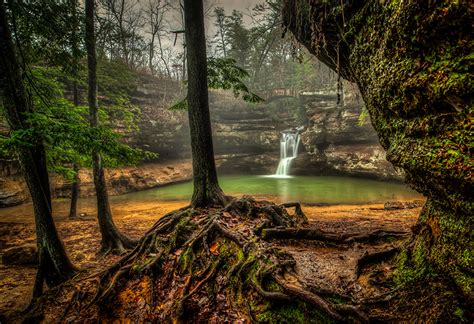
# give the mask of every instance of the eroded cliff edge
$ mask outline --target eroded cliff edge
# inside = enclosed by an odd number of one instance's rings
[[[473,113],[472,50],[471,27],[473,12],[469,1],[343,1],[285,0],[283,10],[284,24],[308,50],[347,80],[357,83],[370,114],[372,123],[387,154],[388,160],[405,171],[407,180],[414,188],[428,197],[411,241],[400,257],[398,278],[401,282],[438,275],[445,276],[454,281],[460,289],[472,302],[473,266],[473,166]]]

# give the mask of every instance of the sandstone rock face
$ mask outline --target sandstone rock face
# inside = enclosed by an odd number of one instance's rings
[[[360,120],[361,108],[361,103],[349,103],[340,107],[335,102],[311,102],[306,105],[306,111],[308,119],[308,126],[301,135],[301,140],[303,145],[302,152],[293,164],[293,174],[338,174],[379,179],[403,180],[403,173],[394,169],[390,162],[386,160],[385,151],[379,143],[378,137],[371,124],[369,119]]]
[[[385,158],[385,153],[368,119],[361,127],[358,122],[363,101],[345,100],[349,103],[341,107],[336,106],[336,95],[330,92],[316,95],[305,95],[305,110],[304,123],[297,116],[300,108],[298,100],[280,101],[270,105],[249,105],[223,91],[210,91],[210,106],[213,129],[215,153],[218,159],[222,160],[220,171],[225,173],[269,174],[274,173],[278,164],[280,132],[291,127],[305,126],[305,130],[302,134],[302,144],[300,148],[300,155],[293,163],[292,174],[336,174],[395,180],[403,180],[403,174],[395,170]],[[135,144],[160,154],[160,160],[169,161],[182,158],[190,158],[189,131],[186,112],[168,111],[163,103],[155,98],[164,98],[166,94],[159,91],[156,85],[149,84],[141,87],[147,92],[145,99],[142,91],[136,95],[135,101],[141,105],[143,114],[140,135],[130,140]]]
[[[0,178],[0,207],[6,207],[18,205],[25,202],[29,200],[29,194],[25,182],[21,176],[16,176],[14,177],[4,177]]]
[[[372,127],[368,121],[362,126],[358,125],[361,103],[346,100],[347,105],[338,107],[334,93],[305,94],[301,99],[278,100],[266,105],[249,105],[223,91],[210,91],[210,105],[217,167],[220,174],[272,174],[276,171],[280,154],[280,131],[304,125],[299,156],[292,163],[291,174],[312,175],[338,174],[373,178],[397,180],[402,178],[385,159],[385,154]],[[107,170],[108,189],[111,195],[150,188],[192,178],[189,130],[186,111],[171,111],[166,108],[179,97],[180,90],[178,84],[157,80],[146,75],[140,77],[140,82],[131,101],[141,108],[140,132],[125,139],[128,143],[159,154],[158,160],[138,166]],[[29,200],[29,194],[16,162],[0,162],[0,207],[15,205]],[[57,175],[51,175],[52,196],[57,197],[69,197],[72,185]],[[94,196],[93,182],[89,171],[83,169],[80,173],[81,187],[80,196]]]
[[[117,195],[130,192],[147,189],[192,179],[192,166],[190,160],[176,160],[171,167],[168,163],[147,163],[134,167],[123,167],[119,169],[106,169],[106,175],[109,195]],[[95,195],[95,190],[91,170],[81,170],[79,174],[80,178],[80,193],[81,197],[90,197]],[[54,175],[51,177],[52,187],[52,195],[55,197],[66,197],[70,196],[71,184],[67,182],[60,176]]]

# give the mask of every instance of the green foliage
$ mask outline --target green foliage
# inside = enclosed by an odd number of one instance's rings
[[[259,323],[330,323],[335,322],[330,319],[314,309],[307,308],[307,304],[300,302],[287,303],[289,304],[278,306],[280,307],[274,306],[266,305],[265,310],[256,316]]]
[[[245,102],[254,103],[262,102],[265,100],[251,91],[249,89],[242,80],[248,78],[249,76],[246,70],[236,65],[236,61],[231,58],[214,58],[210,57],[208,60],[208,87],[212,89],[231,90],[236,98],[241,97]],[[168,110],[187,110],[187,98],[174,103]]]
[[[235,59],[229,58],[208,58],[208,82],[209,88],[216,89],[231,90],[236,98],[240,96],[245,102],[256,103],[264,101],[261,97],[250,91],[242,80],[248,78],[249,76],[248,72],[242,68],[236,65]]]
[[[178,111],[187,110],[188,106],[187,105],[187,98],[181,100],[179,100],[173,103],[168,109],[172,111]]]
[[[111,167],[122,165],[136,164],[144,158],[153,158],[157,155],[126,145],[122,140],[122,135],[116,132],[112,121],[119,117],[126,129],[133,129],[136,117],[133,111],[129,111],[128,101],[119,96],[115,97],[115,105],[100,108],[100,115],[103,122],[100,126],[91,129],[88,119],[88,106],[76,106],[69,100],[65,98],[64,89],[65,85],[59,80],[65,79],[61,69],[37,66],[31,72],[31,81],[28,85],[29,91],[32,95],[34,110],[27,115],[27,128],[11,132],[9,137],[0,136],[0,151],[4,154],[10,154],[18,147],[29,147],[39,144],[44,145],[47,155],[49,169],[62,174],[69,179],[74,178],[74,172],[71,168],[73,163],[87,168],[91,166],[91,156],[93,151],[99,151],[103,158],[104,165]]]
[[[369,115],[368,111],[365,105],[363,105],[358,118],[358,125],[361,126],[365,125],[370,116]]]
[[[83,26],[80,22],[80,18],[83,14],[77,0],[67,0],[63,1],[47,0],[31,0],[29,1],[12,1],[7,4],[10,9],[14,32],[16,36],[15,39],[21,46],[21,53],[22,59],[26,62],[35,64],[40,62],[49,64],[51,66],[60,66],[65,72],[72,72],[74,57],[79,57],[83,54],[83,49],[81,45],[83,30]],[[73,50],[70,45],[73,41],[79,45]]]
[[[137,74],[134,72],[125,64],[120,60],[109,60],[101,57],[98,62],[97,70],[98,84],[98,91],[100,95],[100,99],[104,104],[111,105],[118,105],[129,104],[128,99],[135,90],[137,85]],[[82,79],[86,79],[86,74],[84,74]]]

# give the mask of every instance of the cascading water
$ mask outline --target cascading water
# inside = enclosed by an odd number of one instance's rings
[[[300,130],[298,127],[297,129],[283,132],[280,139],[280,159],[277,170],[275,176],[278,177],[288,177],[292,160],[297,157],[300,140]]]

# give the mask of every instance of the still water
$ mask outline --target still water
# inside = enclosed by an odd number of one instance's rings
[[[245,194],[279,201],[297,201],[305,203],[338,204],[354,204],[381,203],[390,200],[409,200],[422,198],[419,194],[403,184],[347,177],[321,176],[296,176],[288,178],[280,178],[257,176],[223,176],[218,179],[226,194],[238,196]],[[176,200],[189,200],[192,194],[192,182],[186,182],[113,197],[111,201],[125,201]]]
[[[297,201],[308,204],[359,204],[382,203],[391,200],[407,200],[422,199],[420,195],[403,184],[347,177],[338,177],[322,176],[318,177],[300,176],[281,178],[258,176],[221,176],[219,181],[226,194],[235,196],[248,195],[277,202]],[[141,213],[165,214],[160,208],[172,208],[165,212],[185,206],[190,200],[192,193],[192,182],[187,182],[110,197],[111,208],[115,217],[136,217]],[[31,203],[7,208],[0,208],[0,222],[34,222],[33,207]],[[56,218],[66,218],[69,210],[70,199],[63,198],[53,200],[53,213]],[[80,198],[78,204],[78,212],[93,216],[96,212],[95,198]]]

